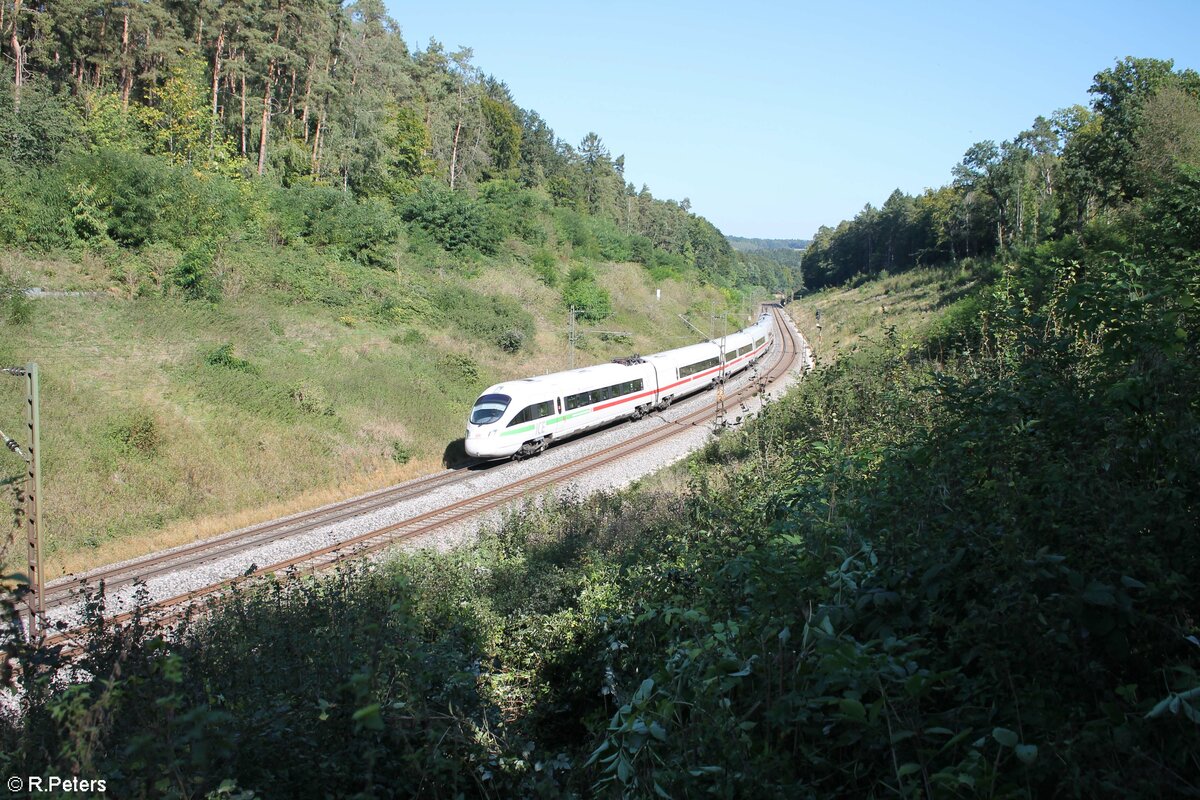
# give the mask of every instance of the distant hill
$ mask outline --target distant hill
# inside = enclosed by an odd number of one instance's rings
[[[743,252],[762,250],[804,250],[812,240],[796,239],[768,239],[748,238],[733,236],[727,236],[726,238],[735,250]]]

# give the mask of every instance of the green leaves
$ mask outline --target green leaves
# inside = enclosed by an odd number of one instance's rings
[[[1016,746],[1019,740],[1017,734],[1013,731],[1009,729],[1001,727],[995,727],[992,732],[992,737],[1000,744],[1005,747],[1011,748]]]
[[[1161,718],[1168,714],[1182,717],[1200,726],[1200,708],[1192,704],[1200,701],[1200,686],[1196,687],[1179,693],[1172,692],[1160,701],[1145,715],[1146,719]]]
[[[401,218],[423,231],[447,251],[457,253],[472,250],[485,254],[495,253],[501,241],[501,233],[487,206],[471,199],[463,193],[449,190],[432,180],[423,180],[416,193],[406,198],[398,210]]]
[[[355,711],[352,716],[353,721],[357,727],[375,731],[380,731],[384,729],[384,724],[380,704],[378,703],[372,703]]]

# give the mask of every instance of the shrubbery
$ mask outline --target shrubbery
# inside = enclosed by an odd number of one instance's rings
[[[101,632],[85,650],[76,688],[44,681],[30,698],[21,728],[3,730],[2,767],[17,775],[66,769],[77,752],[125,794],[147,793],[167,775],[200,794],[229,778],[266,796],[312,796],[329,786],[407,796],[425,794],[431,780],[450,791],[487,796],[866,796],[886,785],[901,795],[1188,796],[1197,768],[1200,649],[1195,618],[1200,562],[1193,544],[1200,493],[1196,289],[1188,263],[1153,257],[1137,268],[1114,254],[1081,266],[1043,263],[1011,268],[938,330],[940,350],[879,342],[810,377],[748,428],[709,447],[685,498],[643,492],[524,508],[470,549],[402,557],[393,566],[243,590],[206,624],[189,627],[165,646],[149,635]],[[17,649],[17,668],[47,671],[57,656]],[[72,733],[99,713],[109,722],[96,739]],[[479,297],[444,296],[447,306],[478,312]],[[1143,279],[1172,289],[1152,296],[1135,290]]]
[[[493,220],[505,236],[514,236],[528,243],[538,245],[546,243],[546,235],[541,219],[548,210],[548,203],[544,197],[530,190],[519,188],[515,182],[508,180],[494,180],[480,185],[480,199],[490,210]]]
[[[464,287],[445,287],[437,293],[435,303],[444,314],[447,322],[458,329],[498,347],[507,352],[515,352],[527,346],[532,339],[534,331],[533,319],[515,299],[499,295],[491,296],[480,294]]]
[[[474,250],[484,254],[496,253],[503,236],[503,231],[487,206],[471,199],[460,192],[455,192],[428,180],[423,182],[416,193],[407,198],[398,210],[402,219],[416,226],[446,250],[458,253],[468,250]]]
[[[373,266],[387,266],[392,263],[394,246],[399,230],[391,211],[383,202],[372,200],[358,201],[337,189],[300,184],[291,188],[274,190],[271,199],[271,208],[281,226],[279,232],[285,242],[301,237],[309,244],[323,250],[333,257],[349,259]]]
[[[563,290],[563,299],[566,306],[579,312],[581,318],[590,321],[597,321],[603,319],[612,313],[611,299],[608,292],[597,283],[594,271],[585,265],[576,265],[569,272],[566,286]]]

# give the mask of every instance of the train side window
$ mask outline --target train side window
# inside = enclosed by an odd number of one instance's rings
[[[761,346],[765,343],[766,339],[765,337],[756,340],[755,345],[754,345],[756,348]]]
[[[554,401],[543,401],[526,407],[511,420],[507,427],[512,427],[520,423],[532,421],[549,416],[554,412]]]
[[[678,377],[681,378],[696,374],[708,368],[715,366],[719,363],[719,358],[715,357],[710,359],[685,366],[678,369]]]

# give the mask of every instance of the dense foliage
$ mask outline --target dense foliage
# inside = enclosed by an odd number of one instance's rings
[[[241,231],[236,220],[218,220],[211,230],[156,228],[176,188],[148,158],[177,165],[197,191],[227,195],[207,207],[225,215],[236,208],[230,185],[212,178],[260,179],[294,189],[328,186],[327,195],[285,194],[271,202],[332,231],[346,222],[355,228],[346,242],[331,242],[339,254],[384,267],[398,232],[397,217],[451,252],[495,253],[505,236],[537,239],[546,233],[530,221],[547,201],[609,225],[624,244],[618,257],[656,267],[664,259],[693,270],[706,281],[732,287],[750,280],[740,260],[712,224],[690,212],[690,203],[659,200],[624,179],[625,156],[614,157],[594,132],[575,147],[561,140],[537,113],[517,107],[504,83],[479,71],[468,48],[448,54],[434,39],[423,50],[411,51],[380,0],[174,3],[157,0],[139,3],[4,0],[0,20],[11,66],[0,103],[0,137],[4,142],[5,245],[64,249],[107,237],[121,247],[139,248],[154,238],[215,236],[223,241]],[[780,286],[796,283],[790,273]]]
[[[805,256],[804,281],[809,289],[838,284],[857,276],[892,272],[969,257],[1026,251],[1046,242],[1084,234],[1092,224],[1147,199],[1175,181],[1180,164],[1200,168],[1200,76],[1194,70],[1174,70],[1172,60],[1126,58],[1094,76],[1092,109],[1075,106],[1035,119],[1031,128],[1004,142],[985,141],[974,144],[953,169],[953,183],[912,197],[896,189],[878,209],[869,204],[852,220],[819,229]]]

